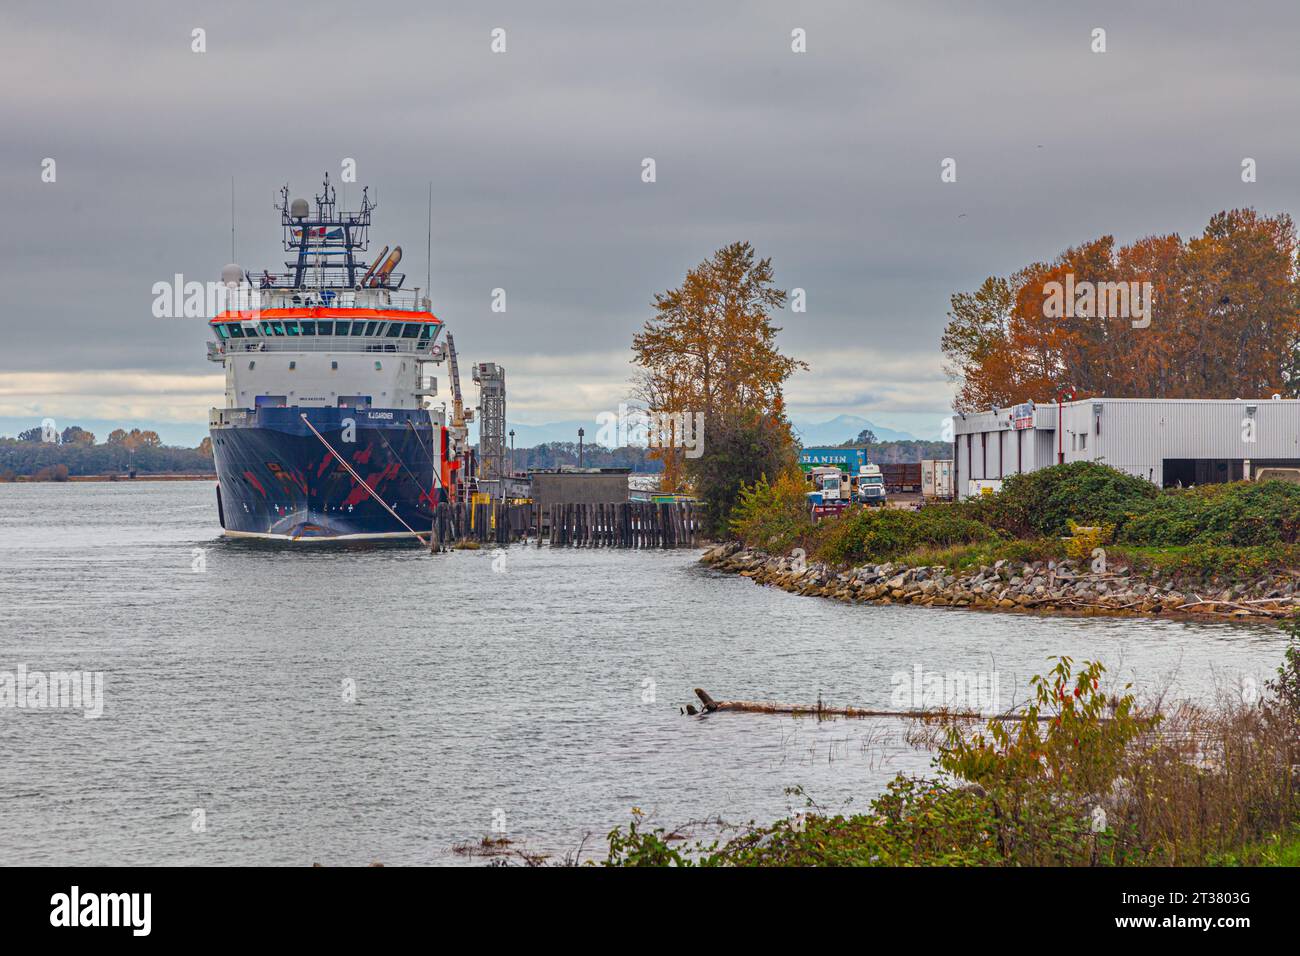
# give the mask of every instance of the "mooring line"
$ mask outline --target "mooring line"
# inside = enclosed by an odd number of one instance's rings
[[[397,452],[391,445],[380,430],[378,435],[392,455],[406,472],[412,481],[425,497],[430,500],[432,506],[433,502],[430,491],[426,489]]]
[[[429,461],[432,466],[436,467],[437,463],[430,452],[429,452],[417,430],[411,421],[407,418],[406,425],[412,431]]]
[[[356,481],[363,488],[386,510],[420,541],[423,546],[429,543],[408,524],[397,513],[367,482],[363,480],[344,458],[336,452],[324,437],[312,424],[305,413],[300,413],[300,417],[322,443]]]

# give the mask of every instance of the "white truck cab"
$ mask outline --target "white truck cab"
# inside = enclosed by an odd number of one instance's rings
[[[859,470],[857,496],[859,502],[871,506],[885,506],[887,498],[886,490],[882,473],[880,467],[874,464],[861,465]]]

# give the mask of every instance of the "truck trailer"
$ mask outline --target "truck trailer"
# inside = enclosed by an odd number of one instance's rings
[[[953,460],[921,460],[921,488],[923,496],[926,500],[943,501],[950,501],[954,497],[953,474]]]

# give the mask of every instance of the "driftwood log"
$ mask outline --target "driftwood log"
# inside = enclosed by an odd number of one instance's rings
[[[695,688],[694,692],[701,701],[702,709],[699,716],[724,711],[803,716],[860,718],[889,717],[924,719],[1002,720],[1015,721],[1023,719],[1023,714],[1009,713],[997,715],[984,715],[970,711],[929,710],[923,709],[900,711],[873,710],[853,707],[828,707],[819,700],[817,704],[812,706],[736,700],[716,700],[701,688]],[[1051,720],[1053,716],[1039,715],[1039,722]],[[693,716],[696,710],[688,704],[687,712]]]

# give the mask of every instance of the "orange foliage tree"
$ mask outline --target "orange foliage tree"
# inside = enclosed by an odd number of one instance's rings
[[[782,394],[783,385],[792,373],[808,365],[781,353],[774,342],[780,328],[772,324],[769,312],[783,307],[787,293],[775,287],[771,259],[757,259],[749,242],[737,242],[720,249],[689,272],[682,286],[654,296],[655,314],[633,338],[633,364],[639,367],[637,395],[651,413],[704,415],[704,455],[708,454],[710,434],[721,435],[742,421],[757,419],[776,423],[788,434]],[[656,448],[653,455],[665,462],[661,488],[674,491],[681,487],[684,465],[682,448]]]
[[[1059,390],[1070,386],[1078,397],[1231,398],[1300,393],[1300,284],[1296,264],[1296,228],[1287,214],[1264,218],[1249,208],[1216,213],[1201,235],[1185,242],[1177,235],[1150,236],[1121,247],[1108,235],[1063,252],[1049,263],[1034,263],[1005,278],[990,276],[975,292],[954,294],[942,343],[948,376],[960,386],[954,406],[959,412],[1000,407],[1028,400],[1051,401]],[[1076,289],[1113,290],[1106,308],[1100,291],[1092,308],[1052,309],[1052,291],[1068,282]],[[1117,292],[1140,291],[1144,282],[1151,293],[1146,316],[1137,317],[1133,302],[1128,310],[1114,308]]]

